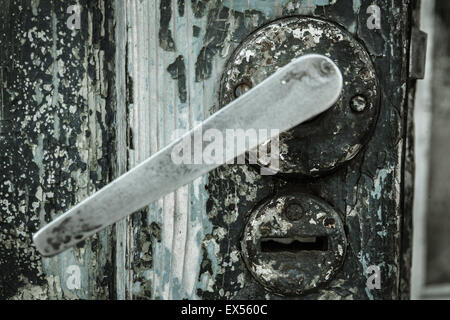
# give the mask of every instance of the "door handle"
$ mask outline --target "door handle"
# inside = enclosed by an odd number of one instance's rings
[[[377,77],[377,70],[367,49],[353,34],[332,22],[310,17],[295,17],[282,18],[267,24],[248,36],[233,52],[224,66],[220,85],[218,106],[225,106],[243,91],[254,86],[293,59],[309,54],[319,54],[330,57],[342,72],[345,89],[333,107],[319,116],[280,135],[278,146],[281,156],[276,168],[280,177],[293,178],[317,178],[326,176],[356,157],[374,134],[380,108],[380,90]],[[257,159],[259,167],[271,168],[263,159]]]
[[[175,163],[173,155],[182,146],[187,144],[195,146],[188,151],[194,159],[197,146],[203,150],[209,144],[202,139],[198,140],[203,131],[212,130],[225,136],[227,130],[265,130],[269,133],[267,139],[275,138],[277,132],[283,132],[313,118],[333,106],[340,96],[343,84],[343,78],[341,72],[333,61],[323,55],[311,54],[295,59],[262,82],[214,114],[199,125],[158,152],[142,163],[83,201],[38,231],[33,237],[34,243],[41,254],[45,256],[53,256],[71,247],[97,232],[169,193],[220,166],[231,161],[245,152],[258,146],[258,141],[250,139],[245,149],[236,151],[225,147],[224,156],[220,161],[204,163]]]

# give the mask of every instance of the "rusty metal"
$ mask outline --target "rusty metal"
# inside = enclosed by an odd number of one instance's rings
[[[357,96],[353,97],[350,103],[352,110],[356,112],[362,112],[366,109],[367,105],[367,101],[365,97],[362,95],[355,95]]]
[[[274,293],[287,296],[298,295],[325,284],[330,281],[339,269],[343,262],[346,250],[346,237],[343,224],[339,215],[331,206],[321,199],[304,193],[288,193],[273,198],[261,205],[253,211],[245,228],[244,235],[241,243],[243,259],[254,278],[268,290]]]
[[[293,59],[306,54],[315,53],[330,57],[343,73],[344,86],[341,98],[330,110],[280,136],[280,151],[282,155],[279,173],[318,177],[328,173],[340,165],[354,158],[367,142],[373,131],[377,119],[379,107],[379,93],[375,69],[368,52],[350,33],[333,23],[311,17],[288,17],[268,24],[249,36],[235,51],[225,67],[220,88],[220,105],[224,106],[235,98],[234,89],[244,81],[256,85]],[[363,112],[354,112],[350,107],[352,98],[358,95],[364,95],[366,101]],[[265,166],[264,161],[260,161],[260,166]]]

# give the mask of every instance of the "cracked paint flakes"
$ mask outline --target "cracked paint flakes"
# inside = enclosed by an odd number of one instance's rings
[[[316,28],[314,27],[310,24],[308,24],[308,28],[304,28],[300,29],[299,28],[292,30],[292,35],[296,38],[307,42],[309,46],[314,46],[314,42],[315,44],[319,43],[323,33],[323,29]],[[311,39],[313,41],[312,42],[307,40]],[[309,39],[305,39],[305,36],[309,37],[307,38]]]
[[[160,47],[167,51],[175,51],[176,49],[174,40],[172,36],[172,32],[169,28],[170,21],[172,18],[172,0],[161,0],[159,10],[160,8],[159,39]]]
[[[98,124],[101,128],[87,140],[89,130],[86,122],[98,122],[89,110],[96,112],[95,102],[100,104],[104,115],[112,110],[102,102],[105,98],[90,100],[80,92],[92,92],[92,97],[106,96],[107,92],[102,90],[112,78],[107,81],[107,59],[95,59],[94,55],[102,56],[103,49],[91,50],[94,45],[100,48],[95,29],[104,27],[108,20],[93,21],[92,11],[86,10],[88,21],[79,32],[70,32],[66,26],[66,5],[50,2],[32,1],[23,8],[15,1],[11,1],[7,13],[14,22],[9,25],[1,25],[0,30],[7,33],[11,49],[6,60],[2,55],[2,64],[8,60],[11,73],[6,86],[9,90],[8,105],[15,120],[15,129],[22,133],[1,140],[2,149],[6,151],[6,158],[1,158],[5,166],[1,179],[7,179],[13,187],[12,192],[0,185],[0,194],[8,203],[1,208],[3,216],[8,217],[7,222],[1,221],[0,269],[11,271],[6,275],[0,276],[0,288],[5,288],[1,283],[16,283],[7,291],[0,290],[0,296],[4,298],[36,297],[43,298],[83,298],[105,296],[108,290],[104,280],[109,278],[96,258],[108,260],[108,246],[99,247],[95,257],[89,250],[79,249],[53,259],[41,259],[31,244],[31,235],[44,223],[82,199],[92,190],[107,182],[109,168],[103,157],[103,150],[109,147],[101,141],[110,139],[108,119],[103,116]],[[84,288],[78,292],[71,292],[66,286],[65,265],[72,264],[85,265],[85,261],[89,261],[84,269]],[[100,146],[100,156],[93,161],[85,154],[94,145]],[[103,69],[106,74],[90,73],[90,77],[84,77],[95,64],[103,64],[97,70]],[[90,9],[105,11],[107,7],[94,3]],[[90,169],[94,170],[99,175],[93,179]],[[74,105],[80,108],[73,110]],[[98,32],[106,36],[106,32]],[[93,286],[97,289],[89,291]],[[94,157],[99,154],[91,153]]]
[[[402,112],[392,111],[402,105],[402,98],[405,94],[383,82],[384,96],[388,90],[389,99],[382,97],[383,103],[387,103],[389,109],[387,113],[383,109],[380,121],[383,128],[393,128],[388,130],[378,130],[379,135],[374,137],[369,150],[355,156],[356,150],[360,150],[362,146],[356,143],[348,146],[352,156],[345,159],[355,161],[347,174],[335,174],[336,178],[328,181],[338,181],[342,186],[342,176],[354,179],[355,185],[348,186],[348,195],[339,193],[341,188],[334,183],[324,186],[322,196],[337,199],[337,205],[347,212],[346,216],[352,238],[349,262],[344,268],[344,275],[355,270],[353,253],[368,252],[367,261],[374,262],[384,258],[388,260],[387,269],[394,270],[396,257],[395,246],[399,219],[392,217],[393,212],[397,212],[401,177],[399,176],[401,159],[396,157],[402,154],[400,146],[401,142],[401,128],[398,116]],[[378,35],[366,34],[357,29],[358,35],[368,48],[373,58],[394,57],[401,59],[402,53],[397,50],[403,47],[403,40],[396,38],[389,39],[390,35],[402,35],[402,25],[391,24],[396,31],[385,30]],[[338,299],[359,298],[367,298],[366,292],[357,282],[365,277],[362,269],[361,275],[353,279],[337,278],[330,283],[330,289],[320,291],[320,293],[310,297]],[[359,23],[365,23],[364,12],[358,12],[360,17],[353,17],[352,8],[359,11],[360,5],[359,1],[348,2],[338,1],[337,7],[325,12],[343,26],[350,27]],[[210,212],[214,218],[221,214],[221,197],[215,194],[213,189],[211,203],[212,207]],[[233,185],[223,181],[222,177],[212,176],[212,184],[223,185],[220,189],[224,196],[234,189]],[[382,79],[390,83],[397,83],[402,87],[403,72],[399,70]],[[394,285],[383,288],[383,292],[372,293],[374,297],[382,295],[395,295]],[[374,235],[386,237],[376,251],[371,249],[375,244],[371,240]],[[239,212],[245,215],[250,206],[245,200],[235,204],[240,208]],[[380,214],[383,219],[386,229],[373,231],[372,224],[376,225],[380,220]],[[255,58],[250,52],[242,55],[238,62],[244,63]],[[402,22],[407,11],[401,10],[394,20]],[[283,12],[296,12],[299,3],[288,5],[290,9]],[[361,76],[366,80],[375,75],[361,70]],[[383,158],[377,158],[377,151],[372,150],[382,150],[388,155]],[[226,287],[216,291],[218,296],[222,296],[228,291]],[[387,168],[388,172],[386,177],[382,178],[385,173],[378,172],[379,168]],[[392,5],[399,9],[399,5],[393,3],[384,5],[388,11]],[[222,243],[222,251],[227,252],[228,248],[227,243]],[[317,5],[333,5],[337,2],[329,3],[319,3],[315,1]],[[390,104],[388,100],[392,98],[396,101],[395,106]],[[343,73],[350,74],[350,68],[344,68]],[[376,69],[386,72],[384,68],[377,65]],[[233,235],[228,235],[229,242],[233,242]],[[371,188],[376,185],[381,186],[381,191],[376,188]],[[230,73],[229,77],[237,76],[237,73]],[[337,128],[332,132],[340,132],[341,128]],[[338,11],[342,9],[347,9],[344,13]],[[222,223],[214,220],[214,225]],[[379,192],[387,193],[380,197]],[[236,41],[243,39],[235,36]],[[336,37],[333,41],[343,40]],[[386,219],[389,211],[391,218]],[[215,281],[220,281],[221,277],[217,277]],[[211,58],[221,59],[216,55]],[[403,63],[396,60],[399,66]],[[262,183],[259,179],[254,183]],[[246,282],[250,286],[251,279]],[[381,47],[383,54],[379,54]],[[254,289],[253,294],[259,290]],[[313,42],[315,37],[310,37]],[[318,10],[314,12],[320,14]]]
[[[237,247],[237,243],[229,243],[228,240],[230,233],[240,234],[238,226],[242,225],[245,214],[237,211],[236,208],[238,203],[245,199],[251,203],[260,196],[261,190],[254,181],[262,178],[254,172],[241,165],[235,166],[231,165],[227,165],[222,168],[214,170],[210,175],[219,177],[220,181],[224,182],[234,178],[240,181],[236,186],[240,186],[228,193],[223,201],[215,203],[217,206],[214,214],[208,210],[214,228],[211,235],[207,235],[203,241],[203,246],[206,256],[204,256],[202,264],[205,264],[208,260],[211,264],[211,268],[201,271],[199,278],[203,284],[198,293],[199,296],[206,299],[215,292],[221,297],[226,298],[232,298],[234,290],[231,288],[241,289],[244,284],[244,271],[242,267],[239,248]],[[220,193],[222,183],[216,184],[209,183],[208,188],[210,193],[210,197],[207,203],[207,207],[212,205],[215,201],[218,192]],[[223,255],[224,246],[227,248],[228,255]],[[226,289],[222,287],[224,281],[228,284]]]
[[[205,237],[198,240],[202,242],[202,257],[200,261],[198,281],[198,297],[209,298],[220,298],[247,297],[271,297],[256,286],[246,270],[239,265],[243,263],[236,254],[237,247],[233,244],[239,239],[241,228],[253,207],[279,187],[269,178],[263,180],[258,177],[253,179],[253,168],[234,168],[233,166],[219,169],[210,175],[210,182],[207,186],[210,196],[207,206],[208,223]],[[204,98],[208,107],[215,103],[213,84],[217,82],[215,70],[219,70],[235,45],[256,28],[269,20],[277,18],[282,14],[294,14],[306,12],[307,8],[300,8],[304,1],[288,1],[278,8],[274,8],[269,17],[257,9],[244,13],[224,6],[218,1],[199,1],[191,0],[194,17],[203,21],[195,21],[201,30],[196,30],[203,47],[196,53],[195,80],[203,82],[211,97]],[[369,191],[364,186],[373,182],[371,177],[376,175],[376,170],[372,166],[371,159],[377,158],[374,154],[368,153],[355,158],[353,164],[357,169],[355,173],[355,185],[346,186],[342,177],[347,173],[340,172],[329,180],[329,186],[323,186],[323,196],[336,201],[336,206],[349,209],[346,218],[351,222],[350,230],[365,240],[358,244],[352,243],[351,252],[359,253],[362,247],[366,249],[371,245],[365,242],[371,235],[365,222],[372,217],[370,214],[373,207],[378,208],[378,200],[385,201],[386,209],[392,209],[394,205],[387,199],[372,199]],[[357,298],[364,298],[365,294],[358,283],[364,275],[347,278],[357,268],[354,264],[360,262],[352,256],[342,275],[330,282],[330,288],[311,295],[311,297],[336,299]],[[356,23],[357,17],[351,16],[353,2],[338,1],[339,5],[322,13],[328,17],[342,16],[335,20],[345,27]],[[378,44],[375,39],[364,39],[370,51],[375,58],[379,47],[391,51],[393,57],[397,52],[392,48],[398,44],[394,41]],[[386,149],[386,140],[390,143],[400,131],[386,137],[377,137],[373,147]],[[318,1],[312,2],[314,6],[334,5],[336,1]],[[255,58],[252,51],[242,55],[241,63]],[[392,72],[390,81],[397,83],[400,73]],[[169,52],[167,56],[169,60],[165,67],[174,61],[176,55]],[[371,261],[375,261],[378,256],[371,251],[370,256]],[[386,91],[397,97],[402,93],[389,92],[389,87],[385,86]],[[310,36],[310,44],[314,44],[318,37]],[[395,158],[391,167],[399,168]],[[350,68],[344,68],[343,73],[350,74]],[[259,186],[247,189],[247,183]],[[387,252],[392,252],[391,248],[380,248]],[[359,169],[360,161],[367,165]],[[357,149],[356,144],[350,144],[350,148]],[[320,10],[315,10],[314,14],[320,16]],[[389,179],[379,182],[383,184],[389,183]],[[394,229],[389,225],[388,234]],[[386,57],[390,55],[389,51],[384,51]],[[343,129],[336,127],[334,133]],[[342,8],[351,10],[339,12]],[[383,55],[378,55],[378,59],[383,59]],[[346,187],[350,191],[345,196]],[[252,178],[246,181],[247,174]],[[384,30],[381,38],[386,36]],[[264,63],[270,64],[267,58]],[[384,121],[382,125],[390,125]],[[349,173],[349,179],[354,177]],[[334,41],[340,40],[337,36]],[[388,153],[395,152],[389,149]],[[179,285],[174,281],[174,286]],[[168,284],[163,289],[167,290]]]
[[[377,173],[374,179],[374,188],[371,192],[372,197],[379,200],[384,195],[384,191],[383,187],[385,183],[385,180],[392,174],[394,169],[390,166],[386,167],[388,168],[382,168],[384,169],[377,170]]]

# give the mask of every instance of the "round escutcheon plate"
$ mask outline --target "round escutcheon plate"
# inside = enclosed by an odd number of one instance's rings
[[[289,296],[298,295],[329,283],[340,269],[345,257],[347,242],[343,224],[339,214],[327,203],[321,199],[304,193],[288,193],[274,197],[255,209],[252,213],[245,228],[243,238],[241,242],[242,256],[250,272],[267,290],[280,295]]]
[[[291,17],[275,21],[263,27],[248,37],[235,51],[225,67],[220,87],[220,106],[224,106],[243,93],[259,83],[295,58],[307,54],[315,53],[324,55],[333,60],[342,72],[344,83],[342,95],[336,104],[326,112],[287,132],[280,134],[280,157],[279,168],[270,168],[283,174],[295,174],[312,177],[324,175],[353,158],[367,142],[371,135],[377,120],[379,105],[379,95],[375,70],[369,55],[363,46],[347,31],[333,23],[311,17]],[[260,160],[259,165],[264,166],[267,162]]]

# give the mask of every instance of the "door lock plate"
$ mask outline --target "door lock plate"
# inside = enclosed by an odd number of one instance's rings
[[[347,242],[343,224],[339,215],[331,206],[321,199],[304,193],[297,192],[281,195],[268,201],[253,211],[245,228],[241,245],[243,258],[252,275],[268,290],[277,294],[289,296],[301,294],[329,282],[340,268],[344,260]]]
[[[343,74],[344,84],[341,97],[333,107],[319,116],[280,135],[280,156],[279,172],[283,174],[296,174],[316,177],[327,173],[356,156],[369,139],[376,123],[379,109],[379,92],[375,69],[368,52],[350,33],[333,23],[311,17],[291,17],[278,20],[263,27],[248,37],[237,49],[227,63],[221,82],[219,106],[224,106],[243,93],[262,81],[278,69],[297,57],[312,53],[322,54],[334,61]],[[259,165],[266,166],[262,160]]]

